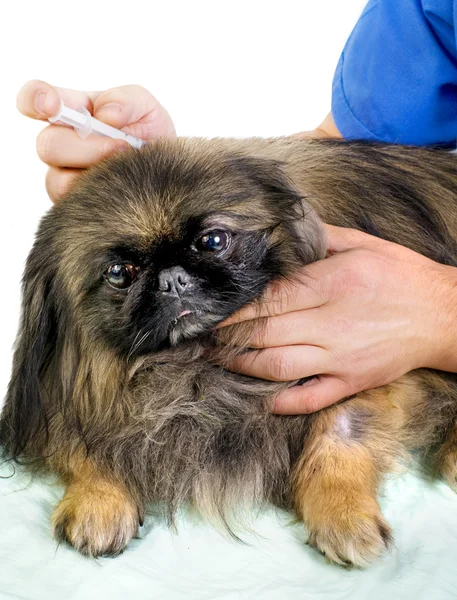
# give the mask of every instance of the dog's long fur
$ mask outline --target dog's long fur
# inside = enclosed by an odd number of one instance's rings
[[[260,297],[267,284],[276,279],[293,278],[305,265],[324,257],[327,250],[321,222],[356,228],[403,245],[444,264],[457,266],[457,159],[443,151],[334,141],[182,139],[163,141],[109,159],[80,178],[64,200],[43,218],[25,270],[23,314],[7,399],[0,426],[5,456],[60,474],[68,489],[53,518],[55,534],[88,555],[120,552],[134,535],[149,501],[161,502],[171,521],[180,505],[191,500],[206,517],[228,524],[237,508],[268,502],[293,509],[309,530],[310,542],[337,563],[365,565],[390,544],[391,535],[375,501],[380,479],[413,448],[432,454],[437,470],[454,486],[457,472],[457,383],[454,375],[426,370],[416,371],[383,388],[366,392],[312,416],[280,417],[270,412],[276,394],[290,384],[266,382],[231,373],[208,359],[208,351],[217,350],[220,363],[245,348],[252,324],[233,326],[222,331],[227,344],[218,345],[212,332],[216,324],[246,304]],[[191,318],[181,319],[159,282],[161,271],[178,266],[192,277]],[[138,278],[127,291],[112,290],[103,276],[115,261],[140,267]],[[231,231],[232,245],[219,255],[197,251],[194,240],[208,231]]]

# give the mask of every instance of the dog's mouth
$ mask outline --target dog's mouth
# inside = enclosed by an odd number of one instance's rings
[[[197,321],[204,315],[204,311],[197,309],[193,307],[181,307],[177,315],[171,320],[170,324],[170,328],[176,327],[178,325],[183,326],[191,321]]]
[[[180,312],[177,317],[176,320],[178,320],[188,315],[193,314],[194,311],[187,309],[185,309]]]
[[[182,341],[192,339],[208,333],[223,319],[204,307],[186,306],[185,305],[178,308],[174,317],[170,321],[168,329],[168,338],[171,346],[175,346]]]

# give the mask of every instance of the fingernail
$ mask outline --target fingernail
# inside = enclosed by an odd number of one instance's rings
[[[43,114],[44,114],[44,108],[46,100],[47,94],[46,92],[41,92],[36,96],[35,101],[35,107],[38,113]]]

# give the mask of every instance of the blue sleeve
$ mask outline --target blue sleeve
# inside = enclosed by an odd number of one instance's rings
[[[370,0],[347,42],[337,67],[333,82],[332,115],[339,130],[346,139],[364,139],[416,145],[441,144],[455,145],[457,137],[457,61],[454,14],[457,19],[457,0]]]

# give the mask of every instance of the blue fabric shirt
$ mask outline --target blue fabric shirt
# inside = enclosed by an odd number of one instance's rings
[[[456,38],[457,0],[370,0],[347,42],[337,67],[333,83],[332,114],[339,131],[346,139],[364,139],[416,145],[443,144],[454,146],[457,138],[457,59]]]

